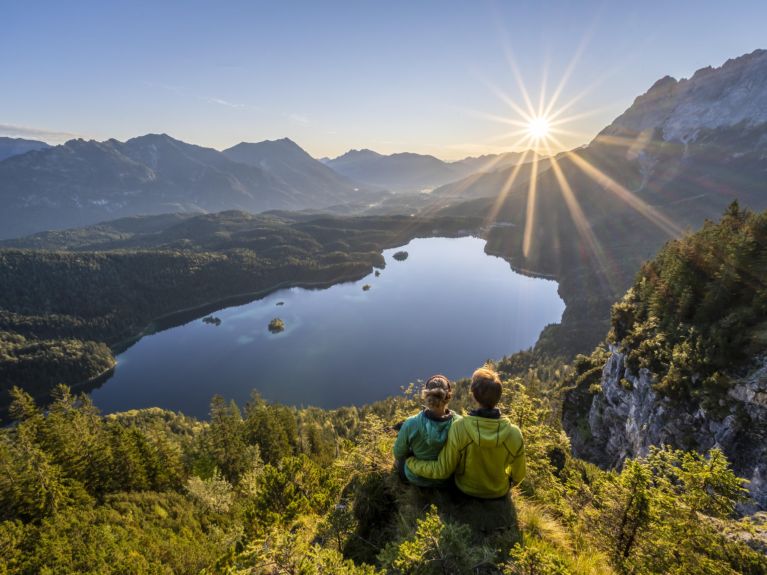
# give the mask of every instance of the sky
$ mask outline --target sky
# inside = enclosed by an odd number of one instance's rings
[[[383,153],[410,151],[452,160],[471,155],[518,150],[525,146],[517,126],[505,122],[521,120],[517,107],[526,108],[523,85],[535,109],[542,98],[546,108],[558,85],[564,86],[550,110],[561,110],[557,145],[567,149],[587,143],[658,79],[666,75],[689,78],[696,70],[767,46],[767,1],[662,0],[500,1],[265,1],[31,1],[0,0],[0,134],[60,143],[74,137],[123,140],[148,133],[165,133],[190,143],[222,149],[241,142],[290,137],[315,157],[340,155],[350,149],[370,148]]]

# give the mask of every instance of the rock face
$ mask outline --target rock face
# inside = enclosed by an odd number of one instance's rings
[[[626,368],[624,354],[611,347],[611,354],[603,370],[600,391],[596,393],[582,386],[571,391],[565,401],[563,423],[571,438],[574,454],[605,467],[620,467],[626,458],[645,455],[651,446],[668,445],[680,449],[706,451],[716,447],[721,448],[731,462],[736,473],[749,480],[749,489],[756,506],[767,509],[767,355],[760,357],[746,375],[738,379],[716,409],[707,411],[699,405],[682,405],[658,396],[652,388],[653,374],[644,369],[635,374]]]
[[[751,53],[727,61],[719,68],[706,67],[697,71],[691,78],[678,80],[668,76],[657,81],[647,92],[636,99],[633,105],[601,133],[606,135],[625,136],[634,136],[648,130],[658,130],[665,141],[693,142],[702,130],[712,130],[740,125],[744,128],[755,126],[767,122],[767,50],[757,50]],[[767,144],[766,138],[761,144]]]

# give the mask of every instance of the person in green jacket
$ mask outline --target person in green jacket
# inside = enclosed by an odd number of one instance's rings
[[[423,487],[445,484],[445,479],[430,479],[422,477],[405,466],[407,456],[414,455],[421,460],[436,460],[447,439],[450,426],[461,417],[447,408],[452,395],[453,385],[444,375],[433,375],[426,383],[422,392],[425,408],[419,413],[406,419],[400,428],[393,450],[399,471],[404,472],[405,479],[412,484]]]
[[[526,466],[523,438],[519,428],[503,417],[496,406],[501,399],[502,387],[498,373],[486,368],[480,368],[473,373],[471,384],[471,393],[480,407],[451,425],[446,443],[436,460],[426,460],[416,455],[407,459],[406,470],[415,475],[433,480],[445,479],[454,473],[456,486],[464,493],[474,497],[489,499],[506,496],[512,484],[518,484],[525,478]]]

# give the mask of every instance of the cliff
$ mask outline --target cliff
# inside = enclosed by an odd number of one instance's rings
[[[645,367],[633,372],[626,364],[626,354],[611,346],[609,356],[602,371],[598,389],[585,380],[567,395],[563,423],[570,437],[574,455],[608,468],[621,467],[625,460],[647,455],[651,446],[670,445],[677,448],[704,452],[717,447],[726,454],[737,474],[749,480],[749,492],[756,505],[767,509],[767,354],[756,358],[742,376],[734,380],[732,385],[716,406],[706,409],[696,402],[679,402],[662,396],[653,389],[658,378]]]

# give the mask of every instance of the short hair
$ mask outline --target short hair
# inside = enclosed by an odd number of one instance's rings
[[[437,374],[429,378],[425,384],[422,393],[422,397],[427,408],[432,411],[437,412],[444,411],[448,403],[452,396],[453,386],[452,382],[445,375]]]
[[[473,395],[476,400],[481,406],[489,408],[495,407],[500,400],[502,393],[502,385],[498,373],[491,369],[486,367],[482,367],[473,372],[470,389]]]

